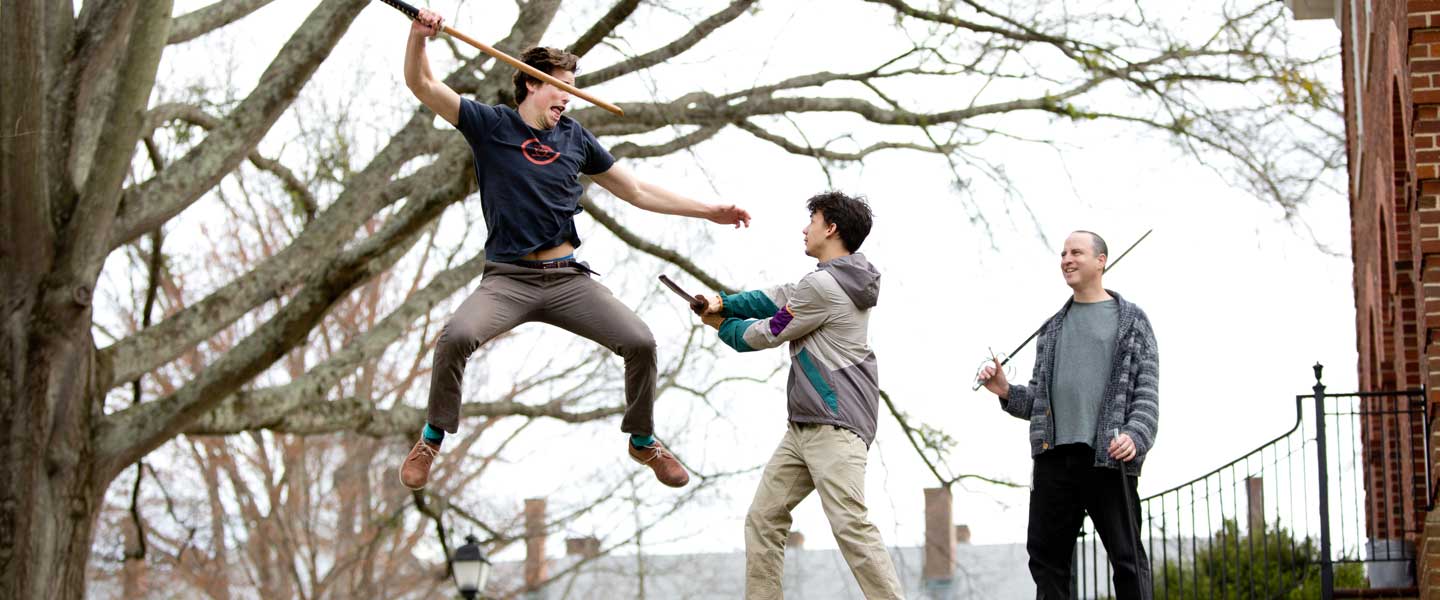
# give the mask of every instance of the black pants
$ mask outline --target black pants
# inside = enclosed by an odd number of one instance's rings
[[[1031,573],[1037,587],[1037,600],[1057,600],[1073,598],[1072,559],[1083,516],[1089,513],[1109,557],[1114,574],[1113,580],[1115,596],[1121,600],[1148,600],[1152,593],[1149,561],[1139,540],[1139,510],[1135,477],[1124,477],[1115,469],[1094,466],[1094,450],[1085,444],[1066,444],[1041,454],[1034,460],[1034,480],[1030,501],[1027,548]]]

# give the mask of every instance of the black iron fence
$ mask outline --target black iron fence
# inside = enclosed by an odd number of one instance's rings
[[[1415,544],[1436,494],[1430,483],[1429,421],[1424,390],[1327,394],[1316,364],[1314,394],[1296,396],[1296,416],[1292,428],[1258,448],[1191,481],[1141,499],[1139,536],[1149,556],[1155,598],[1308,598],[1414,596]],[[1117,598],[1110,562],[1088,517],[1077,541],[1074,558],[1074,584],[1077,598]]]

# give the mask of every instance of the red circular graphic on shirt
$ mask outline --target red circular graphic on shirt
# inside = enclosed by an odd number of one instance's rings
[[[552,163],[558,158],[559,154],[552,148],[535,138],[531,138],[522,143],[521,150],[523,155],[531,162],[537,165],[544,165]]]

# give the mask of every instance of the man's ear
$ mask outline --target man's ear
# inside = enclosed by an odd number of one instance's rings
[[[832,236],[838,238],[838,226],[832,223],[827,223],[826,236],[828,238]]]

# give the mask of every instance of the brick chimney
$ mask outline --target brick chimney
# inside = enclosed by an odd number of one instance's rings
[[[953,578],[955,559],[955,530],[953,526],[952,505],[952,495],[948,488],[924,488],[926,529],[922,576],[925,581],[940,580],[948,581]]]
[[[586,536],[582,537],[574,537],[566,539],[566,552],[567,556],[576,557],[583,559],[593,558],[599,555],[600,549],[600,541],[594,536]]]
[[[955,540],[956,544],[965,545],[969,545],[971,538],[971,533],[970,528],[965,524],[955,526]]]
[[[526,547],[526,555],[524,567],[525,588],[528,593],[538,591],[542,582],[547,578],[547,562],[545,556],[546,532],[545,528],[546,510],[546,499],[542,498],[525,499],[524,508]]]
[[[793,530],[789,532],[786,544],[787,549],[803,550],[804,547],[805,537],[802,532]]]

